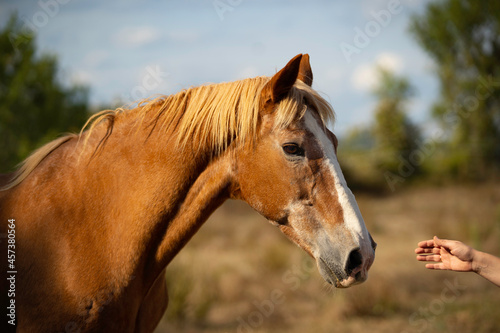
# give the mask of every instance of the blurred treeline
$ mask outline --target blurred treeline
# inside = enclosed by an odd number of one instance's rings
[[[383,68],[379,69],[379,82],[373,93],[378,102],[374,112],[372,124],[364,128],[353,128],[346,137],[342,138],[339,153],[348,181],[357,189],[394,190],[417,181],[452,181],[487,180],[496,175],[500,165],[500,2],[481,0],[447,0],[430,3],[423,14],[413,16],[408,32],[433,59],[437,76],[440,82],[440,96],[430,111],[437,125],[433,130],[420,128],[411,122],[407,114],[408,103],[416,94],[411,84],[411,78],[399,77]],[[37,53],[35,46],[35,31],[22,24],[15,14],[0,31],[0,134],[2,145],[0,149],[0,172],[10,171],[35,148],[65,132],[78,132],[90,114],[88,98],[89,88],[77,85],[69,86],[62,83],[56,56]]]
[[[88,117],[88,87],[75,85],[70,87],[63,85],[56,56],[48,54],[38,54],[35,45],[35,31],[22,24],[15,14],[11,17],[0,32],[0,136],[1,140],[0,157],[0,173],[10,171],[32,151],[41,145],[52,140],[64,132],[78,132]]]
[[[352,129],[342,142],[341,159],[348,178],[356,187],[375,190],[396,190],[400,187],[418,181],[446,182],[487,180],[496,177],[500,163],[500,2],[484,0],[447,0],[430,3],[423,14],[413,16],[409,28],[409,32],[434,61],[434,69],[440,83],[440,97],[429,111],[437,124],[437,128],[420,128],[411,123],[406,111],[408,101],[415,93],[408,78],[397,76],[379,67],[379,82],[373,93],[378,101],[374,114],[374,120],[369,127]]]

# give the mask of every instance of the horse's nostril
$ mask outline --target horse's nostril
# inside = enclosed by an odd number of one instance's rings
[[[352,271],[353,271],[362,264],[362,256],[359,250],[359,248],[357,248],[350,252],[346,265],[346,272],[349,276],[350,275]]]
[[[377,244],[372,237],[370,233],[369,235],[371,243],[371,245],[374,251],[376,250],[377,246]]]

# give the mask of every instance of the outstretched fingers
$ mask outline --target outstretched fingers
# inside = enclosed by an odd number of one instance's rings
[[[428,253],[439,253],[439,246],[436,245],[433,239],[429,240],[427,240],[419,242],[417,245],[418,246],[415,250],[416,255],[417,254]]]
[[[464,272],[473,270],[472,264],[474,253],[473,249],[459,241],[453,240],[440,239],[435,236],[432,240],[420,241],[415,251],[418,261],[435,262],[426,264],[427,269],[462,271]]]
[[[439,262],[441,261],[441,257],[439,254],[435,254],[433,255],[418,255],[417,258],[418,261],[426,261]]]
[[[447,270],[443,263],[433,263],[431,264],[427,264],[426,263],[425,268],[435,270]]]
[[[441,261],[441,250],[440,245],[436,244],[435,239],[432,239],[419,242],[415,251],[417,255],[416,259],[419,261],[432,262],[425,265],[426,269],[442,270],[446,269],[444,265]]]
[[[445,270],[447,269],[446,265],[442,261],[442,256],[438,254],[434,254],[430,255],[418,255],[417,258],[418,261],[429,261],[434,263],[429,263],[424,266],[428,269],[439,270]]]
[[[435,247],[435,244],[433,239],[429,240],[426,240],[419,242],[417,246],[420,248],[430,248]]]
[[[440,253],[440,248],[424,248],[418,247],[420,248],[416,248],[415,251],[416,254],[431,253],[437,254]]]
[[[451,249],[455,244],[456,246],[457,241],[450,240],[446,239],[440,239],[436,236],[434,236],[433,241],[436,247],[443,247],[449,249]]]

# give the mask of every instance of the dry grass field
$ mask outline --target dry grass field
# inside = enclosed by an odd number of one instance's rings
[[[168,310],[156,332],[245,332],[385,332],[415,333],[420,332],[500,332],[500,289],[474,274],[425,270],[422,263],[415,261],[414,249],[418,241],[437,235],[442,238],[458,239],[481,250],[500,255],[500,183],[477,185],[467,185],[436,188],[423,187],[397,192],[389,196],[356,195],[368,228],[378,244],[375,262],[365,283],[348,289],[335,289],[326,284],[318,273],[313,260],[289,241],[274,227],[243,203],[232,201],[219,208],[166,270],[170,301]]]

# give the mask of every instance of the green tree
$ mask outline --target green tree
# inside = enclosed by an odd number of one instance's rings
[[[425,13],[413,17],[410,30],[420,44],[434,60],[441,87],[440,99],[433,108],[433,114],[442,126],[448,154],[449,170],[454,170],[458,175],[472,177],[482,174],[492,166],[500,164],[500,28],[500,2],[484,0],[446,0],[428,4]]]
[[[65,87],[58,78],[58,68],[56,56],[50,55],[38,55],[36,51],[34,32],[23,26],[16,15],[11,15],[9,21],[0,33],[0,136],[1,140],[0,159],[0,172],[6,172],[10,170],[36,147],[54,138],[59,134],[66,131],[78,131],[88,116],[88,88],[81,86]]]
[[[412,161],[411,153],[417,150],[420,137],[419,131],[416,126],[412,124],[406,114],[406,107],[407,101],[412,95],[412,89],[407,79],[398,77],[389,71],[383,68],[379,68],[379,85],[372,91],[379,101],[375,111],[375,123],[373,127],[373,136],[375,140],[375,153],[374,157],[377,168],[384,173],[384,177],[389,184],[394,184],[394,180],[401,182],[417,174],[420,166]]]

